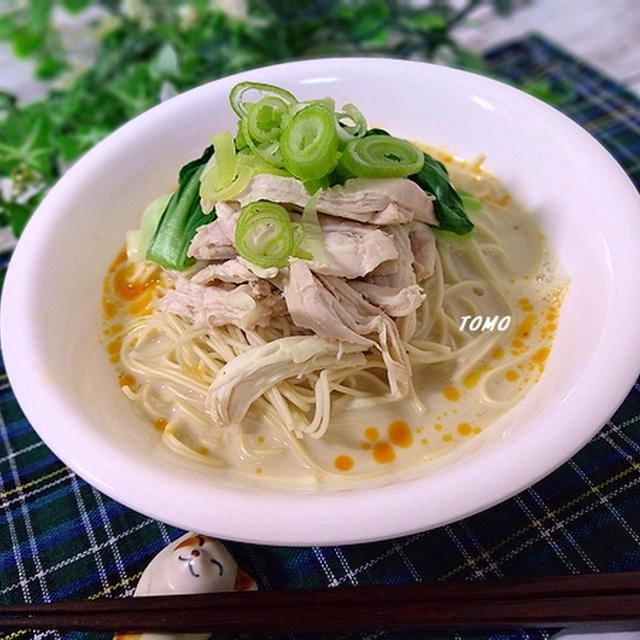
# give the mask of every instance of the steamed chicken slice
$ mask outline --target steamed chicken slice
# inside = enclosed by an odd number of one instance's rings
[[[417,222],[412,222],[408,227],[409,242],[411,251],[413,256],[413,266],[417,280],[421,281],[429,277],[434,273],[436,260],[437,250],[435,238],[433,232],[427,225]]]
[[[237,253],[232,240],[227,236],[218,218],[210,223],[199,227],[190,244],[187,253],[188,257],[204,260],[218,260],[236,257]]]
[[[208,286],[194,282],[183,276],[177,276],[173,289],[169,289],[158,302],[158,309],[178,315],[191,321],[195,328],[214,327],[230,324],[245,329],[261,326],[268,326],[274,317],[279,317],[286,310],[279,292],[275,291],[269,282],[264,280],[257,280],[236,286],[232,285],[222,286]]]
[[[304,262],[296,260],[290,264],[288,279],[284,288],[284,298],[293,322],[297,325],[314,331],[319,336],[336,341],[372,346],[378,349],[387,368],[390,396],[401,398],[408,394],[410,383],[410,363],[402,347],[398,330],[393,320],[379,308],[371,304],[344,279],[331,276],[315,277]]]
[[[344,185],[336,185],[320,192],[317,202],[317,211],[335,216],[372,224],[385,225],[406,223],[416,220],[434,225],[438,224],[433,211],[433,202],[425,192],[413,181],[403,178],[378,179],[354,178],[346,181]],[[293,205],[303,209],[310,197],[302,183],[295,178],[268,174],[259,174],[254,177],[243,191],[234,198],[243,206],[253,201],[262,200]]]
[[[374,270],[381,264],[395,260],[399,256],[391,235],[382,230],[370,225],[326,215],[319,215],[318,219],[321,228],[324,245],[325,260],[321,262],[309,261],[308,266],[312,271],[325,275],[333,275],[351,279],[361,277]]]
[[[328,340],[341,341],[370,346],[374,344],[372,340],[355,331],[342,320],[336,308],[337,302],[310,270],[303,260],[293,260],[289,267],[289,274],[284,289],[284,298],[293,323],[297,326],[312,330],[317,335]]]
[[[189,246],[187,256],[204,260],[214,260],[231,258],[237,255],[234,245],[235,226],[240,213],[240,205],[234,201],[223,201],[217,203],[215,207],[216,213],[216,219],[212,222],[198,228]]]
[[[425,300],[425,292],[418,282],[434,273],[436,247],[432,232],[425,224],[415,222],[408,225],[399,225],[388,229],[393,238],[397,253],[397,260],[393,263],[396,268],[379,273],[377,270],[361,280],[352,282],[351,286],[364,296],[368,301],[380,308],[391,317],[405,317],[415,312]]]

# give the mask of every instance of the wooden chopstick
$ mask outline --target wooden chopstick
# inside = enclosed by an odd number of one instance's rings
[[[306,632],[390,629],[424,630],[508,628],[519,627],[565,627],[583,623],[615,624],[617,628],[630,628],[640,626],[640,572],[608,573],[512,580],[489,580],[303,589],[164,596],[8,605],[0,608],[0,629],[45,629],[136,632],[232,632],[247,631],[280,632],[301,630]]]

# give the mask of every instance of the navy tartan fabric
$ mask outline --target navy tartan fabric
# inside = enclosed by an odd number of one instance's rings
[[[341,547],[291,548],[227,543],[239,564],[255,577],[261,589],[409,582],[424,580],[465,579],[640,570],[640,384],[636,383],[622,406],[591,442],[557,471],[515,497],[473,517],[434,530],[388,541]],[[47,449],[22,415],[2,367],[0,371],[0,603],[130,596],[144,567],[163,546],[183,532],[140,515],[97,492],[68,469]],[[638,187],[640,183],[640,100],[624,88],[535,35],[494,50],[486,58],[492,74],[520,85],[544,87],[555,105],[592,133],[618,160]],[[443,633],[431,637],[459,639],[544,639],[553,635],[546,629],[481,634]],[[5,634],[4,639],[50,638],[91,639],[108,638],[106,634],[35,632],[22,631]],[[378,632],[331,636],[385,640],[426,637],[421,634]],[[0,266],[3,275],[9,257],[5,255]],[[273,637],[244,634],[238,638]],[[304,638],[299,633],[277,637]]]

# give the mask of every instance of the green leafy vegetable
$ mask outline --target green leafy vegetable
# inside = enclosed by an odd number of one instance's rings
[[[170,199],[172,194],[165,194],[150,202],[143,212],[139,228],[126,232],[126,251],[128,260],[132,262],[144,260],[151,240],[158,226],[159,221]]]
[[[215,220],[215,210],[208,214],[203,213],[199,200],[200,177],[204,167],[213,154],[213,147],[209,146],[205,150],[200,158],[190,162],[182,167],[179,173],[178,187],[171,197],[163,212],[146,254],[147,259],[155,262],[166,268],[171,269],[183,270],[193,262],[187,255],[187,250],[190,242],[198,227]]]
[[[427,192],[435,196],[434,205],[434,212],[439,222],[439,229],[446,231],[450,231],[458,235],[465,235],[471,232],[474,227],[466,212],[462,198],[450,182],[446,166],[424,152],[424,162],[422,168],[415,174],[409,177]]]

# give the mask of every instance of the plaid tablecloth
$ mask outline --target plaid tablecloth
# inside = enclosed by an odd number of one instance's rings
[[[285,548],[228,543],[239,564],[255,577],[261,589],[502,577],[640,570],[640,386],[637,382],[622,406],[592,441],[560,469],[514,498],[473,517],[434,530],[383,542],[341,547]],[[0,379],[0,603],[130,596],[144,567],[162,547],[183,532],[140,515],[97,492],[68,469],[45,446],[22,415],[2,367]],[[492,73],[546,95],[555,105],[593,134],[616,158],[640,186],[640,100],[618,84],[538,37],[530,37],[490,52],[486,57]],[[438,638],[548,638],[552,634],[544,629],[490,634],[439,634]],[[3,638],[104,638],[108,635],[13,632]],[[413,638],[425,635],[380,632],[338,636],[346,638]],[[2,257],[2,276],[9,257]]]

